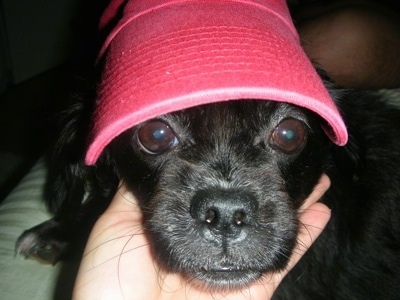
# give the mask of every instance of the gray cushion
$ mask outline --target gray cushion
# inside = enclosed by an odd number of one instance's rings
[[[64,271],[71,267],[65,264],[57,264],[56,266],[44,265],[32,260],[27,260],[22,257],[16,257],[14,253],[15,242],[18,237],[23,231],[48,219],[51,217],[47,211],[43,201],[43,192],[46,176],[46,168],[44,160],[40,159],[36,164],[11,193],[7,197],[0,206],[0,298],[4,300],[23,300],[70,299],[70,291],[73,280],[67,276],[69,279],[64,278]]]

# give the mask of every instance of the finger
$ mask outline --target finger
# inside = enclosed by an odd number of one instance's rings
[[[329,177],[325,174],[323,174],[316,185],[311,193],[307,198],[303,204],[300,209],[302,210],[307,208],[312,204],[317,202],[324,194],[329,188],[331,183]]]
[[[142,216],[137,206],[136,201],[132,194],[122,184],[115,195],[109,207],[96,223],[89,237],[83,257],[80,266],[74,290],[74,299],[123,299],[127,295],[132,295],[131,282],[143,282],[148,285],[147,288],[141,288],[142,292],[153,291],[157,284],[154,267],[147,240],[142,227]],[[136,270],[144,270],[143,274]],[[138,294],[137,290],[132,292]],[[134,267],[131,267],[133,261]]]
[[[317,238],[320,235],[330,219],[330,210],[326,205],[317,202],[330,187],[330,180],[327,175],[323,174],[311,193],[299,210],[300,214],[299,217],[299,221],[301,225],[297,239],[297,245],[293,252],[287,267],[281,272],[272,275],[272,278],[267,278],[270,284],[277,287],[284,277],[299,261]]]
[[[324,173],[310,195],[305,201],[299,210],[300,214],[299,216],[300,228],[297,240],[297,245],[290,260],[287,271],[291,270],[295,264],[299,261],[304,254],[310,247],[322,232],[330,218],[330,209],[322,203],[318,203],[319,200],[330,187],[330,178]]]

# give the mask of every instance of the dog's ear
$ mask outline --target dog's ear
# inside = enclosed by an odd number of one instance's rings
[[[55,143],[54,148],[49,158],[49,167],[48,178],[45,190],[45,200],[51,212],[57,215],[62,210],[69,210],[80,206],[85,193],[85,183],[84,179],[88,168],[84,163],[83,158],[86,142],[87,129],[89,120],[83,100],[77,99],[64,111],[57,116],[57,124],[60,128],[60,133]]]
[[[357,136],[357,131],[350,128],[348,128],[349,136],[347,144],[345,146],[341,147],[334,146],[332,153],[334,162],[341,172],[349,176],[349,179],[357,180],[364,165],[365,157],[365,148],[361,143],[362,139]],[[344,117],[347,127],[351,126],[349,123],[343,110],[344,106],[348,105],[347,101],[354,101],[348,96],[352,94],[351,90],[339,87],[331,80],[326,71],[316,65],[316,70],[323,81],[331,97],[334,101],[340,113]],[[347,108],[345,111],[349,111]]]
[[[64,111],[58,117],[60,129],[60,133],[50,157],[48,177],[45,190],[45,200],[51,212],[57,216],[62,218],[66,216],[72,217],[80,212],[82,208],[83,199],[87,205],[91,199],[95,199],[98,207],[94,207],[100,211],[108,205],[108,201],[115,192],[119,181],[114,161],[109,153],[109,148],[105,149],[99,158],[95,166],[87,166],[84,162],[84,158],[87,146],[87,139],[90,128],[91,117],[92,113],[92,101],[85,101],[82,99],[77,99]],[[84,199],[88,188],[90,188],[90,199]]]
[[[361,174],[362,174],[366,159],[366,145],[363,137],[364,135],[359,129],[359,125],[355,120],[353,104],[355,102],[363,103],[358,91],[340,88],[329,82],[325,83],[329,91],[332,98],[335,102],[339,111],[343,118],[347,128],[348,134],[348,140],[345,146],[334,146],[332,153],[334,162],[343,175],[348,176],[349,180],[357,181]],[[359,109],[364,108],[360,104]]]
[[[337,146],[334,146],[334,150],[332,152],[333,159],[335,163],[341,174],[343,174],[348,177],[349,180],[357,181],[364,166],[365,158],[365,151],[363,145],[359,143],[362,140],[350,134],[349,139],[346,145],[341,147]]]

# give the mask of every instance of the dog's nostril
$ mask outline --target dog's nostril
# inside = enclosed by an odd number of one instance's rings
[[[246,215],[245,212],[241,211],[236,211],[234,214],[234,223],[238,226],[239,226],[243,225],[243,221],[244,221]]]
[[[211,208],[206,211],[205,218],[205,222],[209,224],[212,224],[216,222],[217,220],[217,212],[213,209]]]
[[[209,208],[205,213],[204,218],[205,223],[212,225],[218,223],[221,216],[221,215],[218,211],[218,209],[213,208]],[[239,226],[244,225],[246,214],[243,210],[238,210],[233,213],[232,218],[232,223],[235,225]]]

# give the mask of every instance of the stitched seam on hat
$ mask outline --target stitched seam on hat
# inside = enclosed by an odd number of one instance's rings
[[[221,38],[222,35],[227,35],[230,37],[222,37],[222,39],[233,39],[228,35],[237,34],[241,42],[246,41],[252,42],[257,41],[272,44],[268,42],[271,35],[270,33],[255,29],[242,27],[216,26],[212,26],[210,27],[199,28],[193,29],[176,31],[150,39],[144,42],[136,49],[137,53],[141,52],[145,53],[149,52],[148,48],[154,51],[154,45],[156,40],[158,45],[161,43],[157,41],[162,40],[170,44],[181,45],[188,43],[211,40]],[[281,42],[286,40],[279,36],[274,36],[274,40],[279,39]],[[218,38],[210,35],[219,34]],[[169,48],[170,46],[166,44],[163,48]],[[186,36],[187,40],[182,41]],[[156,50],[160,51],[161,47]],[[247,33],[244,37],[243,33]],[[178,39],[178,43],[174,42]],[[257,36],[260,39],[256,39]],[[116,61],[118,61],[117,57]]]
[[[120,66],[117,68],[113,68],[113,70],[108,70],[108,76],[113,77],[114,79],[123,77],[124,79],[127,74],[134,75],[138,75],[138,73],[134,74],[131,74],[132,70],[124,64],[118,64],[119,59],[117,60],[113,60],[113,65]],[[247,54],[251,52],[256,55],[252,58],[257,58],[258,64],[262,62],[266,63],[273,58],[265,57],[265,53],[268,53],[270,49],[270,44],[266,45],[259,45],[259,49],[246,49]],[[233,58],[238,62],[231,63],[232,65],[239,64],[244,60],[244,61],[248,60],[248,55],[240,55],[240,53],[236,53],[233,55],[218,55],[222,58]],[[137,55],[135,60],[140,61],[144,64],[150,58],[158,57],[163,55],[167,56],[171,53],[163,53],[156,56],[150,55],[144,51],[136,51],[145,54],[143,55]],[[186,68],[183,70],[174,71],[174,70],[176,65],[182,65],[181,61],[168,65],[169,71],[173,71],[175,76],[179,72],[185,71],[186,72],[191,70],[191,68]],[[229,52],[235,52],[235,47],[230,49],[217,49],[218,53]],[[153,71],[150,73],[146,73],[146,77],[152,77],[150,74],[160,72],[156,69],[157,64],[153,64]],[[194,55],[210,52],[210,50],[198,51],[190,53]],[[162,60],[164,63],[168,60],[177,60],[180,58],[176,56]],[[142,83],[141,78],[143,77],[139,75],[132,79]],[[215,62],[208,64],[202,64],[203,67],[212,66],[216,66]],[[195,63],[193,62],[204,60],[204,58],[199,58],[197,59],[191,59],[190,62]],[[185,41],[181,43],[184,44],[191,43],[191,41]],[[254,39],[247,38],[248,41],[258,41]],[[286,49],[286,51],[292,52],[294,56],[297,53]],[[228,65],[230,62],[222,62],[223,65]],[[178,80],[180,77],[173,76],[174,80]],[[183,56],[181,57],[187,57],[187,51]],[[300,64],[302,60],[301,58],[297,60]],[[266,52],[262,51],[262,47],[266,49]],[[254,63],[247,63],[247,65],[254,65]],[[221,46],[219,42],[214,44]],[[218,58],[214,54],[212,58]],[[158,51],[162,52],[158,47]],[[233,45],[228,43],[226,45]],[[287,67],[294,67],[292,65]],[[192,68],[199,68],[196,66]],[[200,75],[197,73],[193,75]],[[144,68],[140,67],[139,70]],[[283,52],[285,49],[281,49]],[[190,49],[188,48],[184,50]]]
[[[137,49],[128,49],[129,52],[135,51],[135,56],[150,56],[149,53],[156,52],[162,52],[162,49],[166,48],[170,48],[170,44],[174,44],[174,47],[181,46],[182,49],[189,49],[194,47],[185,47],[185,45],[212,40],[234,40],[230,35],[233,34],[237,34],[239,39],[235,39],[236,43],[223,43],[217,42],[212,44],[218,45],[231,44],[241,44],[245,42],[250,45],[254,45],[254,42],[261,42],[268,45],[263,46],[265,47],[273,45],[269,40],[269,34],[259,30],[257,30],[239,27],[235,27],[238,31],[225,30],[223,31],[217,29],[226,28],[230,28],[226,26],[217,26],[213,27],[199,28],[195,30],[195,33],[191,33],[187,30],[178,31],[153,38],[137,46]],[[113,57],[113,61],[117,63],[125,57],[122,56]],[[161,45],[160,41],[165,41],[165,46],[158,47],[155,51],[154,44]],[[278,36],[274,36],[274,42],[278,39],[282,42],[286,40]],[[217,37],[210,35],[217,33],[221,36]],[[214,30],[204,32],[205,29],[211,29],[216,29]],[[244,31],[250,34],[243,35]],[[223,35],[229,35],[226,37],[220,37]],[[255,38],[255,33],[259,39]],[[186,32],[185,36],[181,35]],[[151,56],[155,58],[158,56]],[[187,35],[187,39],[183,40],[186,37]],[[207,45],[211,45],[208,42]],[[283,52],[285,49],[282,49]]]
[[[133,98],[136,98],[140,96],[140,90],[136,90],[137,93],[133,94],[131,89],[128,87],[132,85],[132,80],[128,80],[127,81],[125,76],[121,76],[114,84],[118,85],[126,88],[119,89],[118,91],[113,89],[107,89],[104,94],[101,92],[102,96],[106,96],[106,98],[113,99],[122,103],[128,101]],[[166,80],[161,83],[154,83],[150,80],[146,80],[140,84],[140,88],[153,93],[157,90],[159,85],[167,83],[173,81],[178,81],[183,79],[188,80],[192,77],[197,77],[207,75],[212,75],[228,73],[234,72],[236,73],[249,74],[241,69],[234,69],[230,68],[229,70],[220,70],[205,72],[201,72],[185,76],[171,78],[170,80]],[[253,74],[265,74],[272,75],[275,73],[262,70],[257,70],[250,72]],[[293,83],[294,79],[292,76],[288,76],[285,78],[290,78]],[[114,105],[110,102],[105,105]],[[303,84],[307,82],[307,80],[303,80]],[[293,90],[294,93],[298,91]],[[286,88],[287,92],[289,90]]]
[[[171,71],[173,75],[170,80],[163,82],[168,82],[171,80],[178,80],[184,77],[175,76],[183,72],[189,72],[192,70],[200,68],[215,67],[219,65],[229,66],[242,65],[253,66],[255,65],[259,67],[264,66],[270,61],[274,59],[273,57],[265,57],[263,51],[254,49],[250,51],[256,55],[252,57],[257,57],[257,62],[249,62],[248,60],[249,56],[238,53],[230,55],[221,55],[217,56],[213,55],[213,58],[227,59],[228,58],[234,58],[235,62],[222,62],[202,63],[201,66],[195,64],[195,62],[204,61],[206,58],[198,58],[187,60],[186,62],[195,65],[188,68],[179,68],[176,70],[175,66],[183,65],[181,61],[168,65],[168,70],[164,69],[166,71]],[[151,74],[157,74],[162,70],[157,68],[157,64],[152,64],[152,72],[147,72],[143,75],[138,74],[139,72],[132,74],[132,70],[123,65],[120,65],[112,71],[109,71],[107,75],[120,82],[117,78],[125,79],[129,74],[135,82],[140,82],[141,87],[143,84],[142,78],[158,78],[158,76],[154,76]],[[218,53],[229,52],[234,52],[234,49],[228,49],[224,50],[219,50]],[[210,52],[211,51],[206,50],[204,51],[198,51],[192,54],[198,54]],[[170,60],[179,60],[179,56],[175,56]],[[152,81],[156,82],[159,80],[144,80],[148,82]],[[197,76],[203,73],[198,73],[198,72],[192,75]],[[301,62],[300,59],[295,61]],[[286,67],[293,67],[293,65]],[[241,69],[244,73],[244,72],[242,67]],[[294,79],[292,75],[292,79]]]
[[[154,50],[154,40],[153,42],[152,51],[147,51],[151,46],[146,46],[135,51],[135,60],[144,65],[150,59],[157,61],[157,57],[166,56],[167,58],[162,60],[163,65],[170,60],[178,60],[179,56],[173,55],[170,56],[171,52],[163,52],[161,47]],[[265,57],[265,54],[270,51],[271,44],[266,41],[268,40],[262,40],[263,44],[258,44],[258,49],[247,48],[245,53],[253,53],[258,60],[266,62],[270,60],[274,57]],[[113,70],[108,70],[108,75],[114,77],[117,72],[117,77],[124,76],[132,71],[119,61],[125,57],[119,57],[112,61]],[[183,57],[187,57],[188,51],[192,48],[196,48],[195,52],[192,51],[190,54],[195,55],[202,55],[203,53],[212,52],[209,50],[200,51],[196,49],[198,47],[184,47],[184,45],[193,43],[194,36],[191,36],[191,40],[186,40],[175,44],[175,46],[184,49],[186,55],[179,55]],[[229,49],[223,49],[223,45],[234,45],[238,43],[213,43],[221,49],[216,49],[219,53],[239,51],[236,46]],[[248,55],[240,55],[240,52],[239,52],[231,55],[218,55],[222,58],[234,58],[236,61],[241,60],[248,60]],[[248,44],[252,44],[255,42],[260,42],[259,40],[251,38],[243,38],[240,43],[247,42]],[[168,65],[169,71],[173,71],[176,65],[182,64],[180,61],[176,63]],[[279,50],[281,51],[290,51],[289,55],[297,54],[288,48]],[[199,38],[195,41],[203,40],[207,40],[214,39],[207,34],[208,38]],[[152,64],[154,70],[150,73],[157,73],[157,64]],[[205,59],[203,58],[189,60],[194,63],[194,62]],[[153,50],[159,52],[161,54],[152,55]],[[215,63],[211,64],[201,64],[205,67],[212,65],[215,65]],[[165,40],[165,37],[159,37],[160,40]],[[137,81],[140,81],[140,77],[136,77]],[[151,74],[146,73],[148,78]],[[218,58],[217,56],[213,55],[213,58]],[[265,48],[265,52],[261,50]],[[117,64],[118,68],[114,68]],[[140,67],[139,70],[143,68],[144,67]],[[227,41],[230,38],[226,38]],[[241,63],[239,62],[235,63],[236,64]],[[209,47],[210,43],[207,44]],[[177,53],[175,52],[171,54]]]
[[[136,49],[128,49],[129,53],[134,52],[135,60],[144,64],[149,59],[155,61],[162,56],[167,56],[172,53],[170,52],[163,51],[164,48],[168,48],[171,46],[166,45],[162,47],[158,47],[155,49],[154,45],[160,45],[162,41],[170,40],[170,44],[177,39],[179,41],[174,43],[174,48],[179,48],[184,50],[186,55],[193,47],[196,51],[192,54],[200,54],[209,52],[211,50],[198,51],[196,46],[191,47],[185,46],[201,41],[205,42],[216,39],[209,36],[215,33],[211,31],[207,33],[198,32],[200,33],[188,35],[190,38],[182,41],[182,36],[176,37],[175,39],[176,33],[173,39],[168,39],[169,34],[155,38],[148,42],[147,45],[141,45]],[[239,40],[240,44],[244,44],[253,45],[257,44],[258,48],[265,49],[265,53],[256,49],[252,50],[251,47],[247,47],[247,53],[253,51],[256,55],[256,56],[261,58],[270,51],[270,47],[275,45],[269,42],[267,37],[257,31],[252,30],[250,31],[258,33],[259,39],[252,38],[251,35],[247,35]],[[108,68],[108,64],[105,65],[105,71],[108,71],[112,77],[115,73],[121,73],[126,69],[126,65],[119,62],[126,59],[124,51],[121,56],[113,56],[112,60],[109,64],[113,70],[112,71]],[[226,43],[214,42],[213,45],[216,45],[220,52],[225,51],[221,46],[228,45],[233,45],[232,49],[225,49],[228,51],[234,51],[239,49],[235,46],[237,42]],[[217,32],[222,35],[233,32],[227,31],[222,31],[218,30]],[[237,40],[227,37],[221,38],[227,41],[232,40],[236,41]],[[170,55],[171,59],[177,59],[176,55]],[[285,48],[279,51],[291,51]],[[237,53],[231,57],[238,57]],[[211,45],[210,43],[207,43],[207,47]],[[169,66],[173,67],[177,64],[174,64]],[[157,54],[152,54],[153,52],[157,52]],[[200,37],[202,36],[207,36],[204,38]],[[164,63],[167,60],[163,60]]]
[[[210,36],[210,32],[205,34],[202,33],[197,35],[201,37],[196,39],[196,35],[192,35],[187,40],[179,41],[173,46],[178,49],[173,52],[162,52],[163,48],[157,47],[155,51],[154,44],[158,45],[163,44],[159,42],[167,39],[163,36],[158,37],[158,41],[155,43],[154,41],[148,45],[130,50],[135,51],[135,59],[137,62],[145,64],[150,59],[154,61],[159,61],[161,56],[167,56],[161,62],[169,67],[169,71],[173,71],[175,66],[182,63],[181,62],[169,65],[167,64],[168,60],[176,60],[180,58],[175,55],[180,48],[183,49],[185,55],[179,55],[185,58],[191,48],[197,49],[188,54],[195,55],[201,55],[204,53],[210,52],[210,50],[197,50],[198,46],[189,47],[184,45],[191,45],[194,40],[198,42],[199,40],[206,41],[216,39]],[[253,53],[255,58],[266,61],[271,59],[271,57],[265,57],[266,53],[270,52],[270,47],[275,45],[277,43],[269,43],[264,35],[264,39],[256,39],[248,37],[241,39],[240,43],[244,44],[253,45],[256,41],[258,49],[251,49],[251,47],[246,48],[246,53]],[[248,60],[248,55],[240,56],[239,57],[241,51],[235,45],[239,43],[225,43],[211,43],[217,46],[215,50],[221,53],[239,51],[233,55],[218,55],[224,58],[233,57],[237,62],[238,58]],[[111,66],[113,66],[111,70],[108,70],[110,76],[115,76],[115,73],[126,73],[126,65],[123,63],[119,63],[121,59],[127,59],[121,56],[113,59]],[[288,51],[287,55],[293,56],[296,52],[290,51],[290,47],[286,48],[280,48],[280,53]],[[227,49],[223,49],[224,45],[234,46]],[[202,59],[191,59],[191,62],[195,62]],[[230,31],[222,32],[219,31],[220,34],[228,33]],[[170,40],[178,39],[182,40],[182,36]],[[228,41],[233,38],[221,38]],[[300,64],[304,58],[300,57],[299,60]],[[160,54],[153,54],[151,53],[156,51]],[[157,64],[152,64],[156,70]],[[201,38],[202,35],[206,35],[206,38]],[[207,42],[207,46],[212,45]],[[214,54],[213,58],[218,58]],[[261,50],[265,48],[265,52]],[[260,38],[263,35],[259,34]],[[139,70],[144,67],[139,67]],[[116,65],[120,67],[115,68]],[[164,46],[167,48],[170,46]]]

